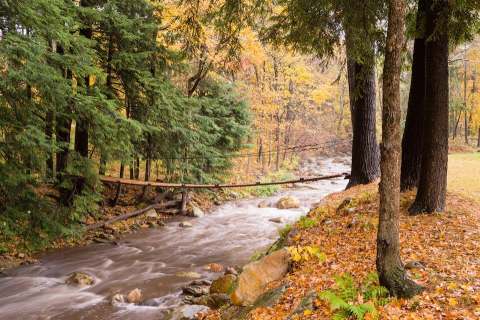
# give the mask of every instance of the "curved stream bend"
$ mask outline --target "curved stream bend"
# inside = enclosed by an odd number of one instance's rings
[[[299,199],[302,207],[298,209],[280,210],[272,207],[259,209],[257,205],[262,199],[241,200],[224,204],[205,217],[192,220],[193,227],[182,229],[175,223],[170,223],[166,228],[145,230],[121,238],[118,246],[95,244],[85,247],[62,250],[43,256],[38,264],[10,270],[7,277],[0,278],[0,319],[115,319],[144,320],[168,318],[170,311],[181,304],[180,288],[192,280],[175,276],[181,271],[194,271],[209,279],[217,276],[203,269],[206,264],[215,262],[226,266],[246,264],[254,252],[265,248],[276,239],[278,229],[305,214],[311,206],[328,194],[345,189],[346,179],[322,180],[305,186],[285,190],[266,200],[273,204],[282,196],[291,195]],[[147,299],[154,303],[155,307],[130,305],[110,306],[108,299],[116,292],[126,293],[135,288],[140,288]],[[307,175],[330,174],[345,172],[348,168],[344,161],[320,160],[308,161],[302,169]],[[74,271],[82,271],[95,276],[95,286],[82,289],[64,285],[66,277]],[[268,219],[283,217],[284,224],[275,224]]]

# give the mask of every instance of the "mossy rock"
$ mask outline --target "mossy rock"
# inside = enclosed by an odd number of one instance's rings
[[[283,285],[276,288],[270,290],[266,292],[262,295],[250,306],[246,307],[242,307],[231,305],[224,307],[221,311],[221,319],[226,320],[242,320],[246,319],[248,315],[252,310],[263,307],[270,307],[274,305],[281,297],[285,291],[288,287],[288,285]]]
[[[236,284],[237,278],[235,275],[231,274],[227,274],[213,281],[210,288],[210,293],[213,294],[230,294],[234,289]]]

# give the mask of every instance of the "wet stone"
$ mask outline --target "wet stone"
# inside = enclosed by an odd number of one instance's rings
[[[126,298],[126,299],[129,303],[136,304],[140,303],[142,299],[142,291],[139,289],[137,288],[129,292]]]
[[[66,281],[66,284],[71,285],[75,285],[80,287],[84,287],[93,285],[95,282],[93,277],[85,273],[81,272],[75,272],[71,274],[70,274]]]
[[[184,221],[186,222],[181,222],[179,225],[179,227],[185,228],[189,228],[193,227],[193,224],[189,222],[188,222]]]
[[[227,274],[213,281],[211,286],[210,287],[210,293],[213,294],[217,293],[220,294],[228,294],[233,291],[237,278],[235,275],[231,274]]]

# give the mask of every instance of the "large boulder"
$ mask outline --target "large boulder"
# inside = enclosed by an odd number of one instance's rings
[[[289,209],[298,208],[300,207],[300,203],[299,200],[291,196],[285,196],[285,197],[280,198],[276,205],[277,208],[280,209]]]
[[[213,281],[210,288],[210,293],[213,294],[217,293],[218,294],[229,294],[233,291],[237,278],[235,275],[231,274],[227,274]]]
[[[243,272],[239,275],[238,283],[236,288],[231,296],[232,303],[239,306],[245,306],[252,305],[258,297],[264,293],[266,287],[270,282],[281,279],[287,272],[290,264],[290,253],[285,249],[281,249],[270,254],[257,261],[250,263],[243,268]]]
[[[80,287],[84,287],[94,285],[95,281],[93,277],[85,273],[81,272],[75,272],[71,274],[70,274],[68,278],[66,280],[66,284],[71,285],[79,286]]]

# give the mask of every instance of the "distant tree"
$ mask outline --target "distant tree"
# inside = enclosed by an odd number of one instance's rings
[[[404,41],[404,35],[406,4],[404,0],[389,0],[388,27],[383,74],[382,140],[381,149],[381,179],[379,187],[380,200],[379,219],[377,238],[377,254],[376,263],[380,284],[386,287],[392,295],[403,298],[408,298],[420,292],[421,288],[414,282],[408,278],[400,257],[399,225],[400,211],[400,155],[401,151],[400,122],[401,115],[400,100],[400,79]]]

